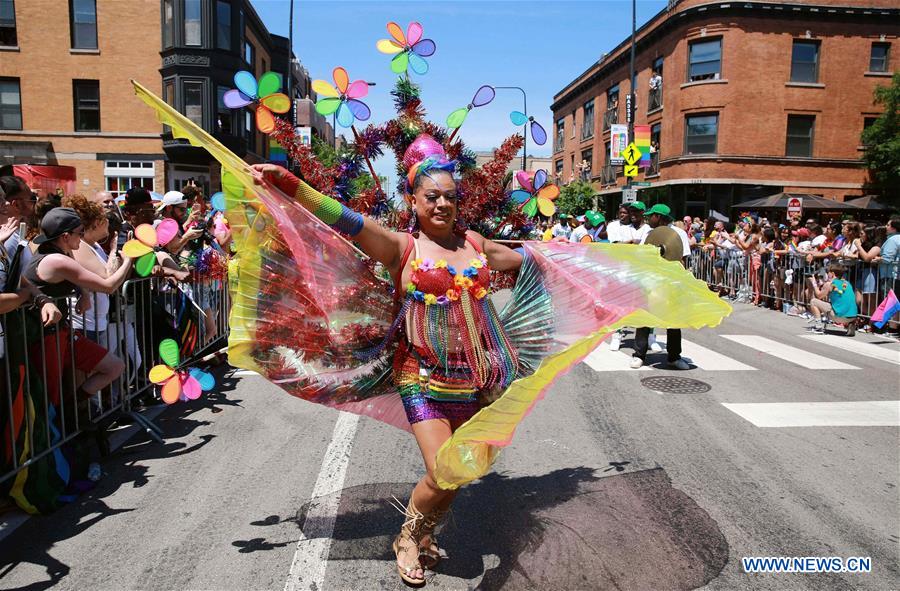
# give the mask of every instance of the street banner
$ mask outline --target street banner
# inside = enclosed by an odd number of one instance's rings
[[[307,145],[311,145],[311,131],[312,131],[310,126],[299,126],[295,128],[295,132],[299,137],[302,144]]]
[[[275,139],[270,137],[269,140],[269,160],[270,162],[279,164],[288,162],[287,155],[283,148]]]
[[[628,144],[628,126],[621,124],[614,124],[610,126],[611,139],[610,144],[610,164],[617,166],[621,166],[624,162],[623,153]]]
[[[802,215],[802,207],[803,199],[800,197],[789,197],[787,204],[787,214],[788,218]]]
[[[651,128],[647,125],[634,125],[634,142],[639,150],[641,151],[641,157],[638,166],[641,168],[649,168],[651,164],[650,147]]]

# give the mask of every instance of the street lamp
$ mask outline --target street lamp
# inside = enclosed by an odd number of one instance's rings
[[[522,93],[523,99],[523,112],[527,118],[528,115],[527,108],[527,99],[525,91],[521,87],[515,86],[495,86],[492,88],[499,89],[517,90]],[[527,154],[528,120],[526,121],[523,136],[524,138],[522,164],[522,171],[527,170],[526,160]]]

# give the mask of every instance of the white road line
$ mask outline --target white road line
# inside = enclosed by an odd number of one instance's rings
[[[232,376],[244,377],[251,376],[256,376],[261,375],[256,372],[249,370],[239,370],[229,374]]]
[[[682,355],[687,358],[700,369],[707,371],[715,371],[756,370],[756,368],[745,364],[722,354],[682,338]],[[666,341],[665,335],[658,335],[656,339],[664,344]]]
[[[833,369],[856,370],[860,368],[809,352],[757,335],[721,335],[726,339],[776,357],[785,361],[810,369]]]
[[[900,365],[900,349],[885,347],[847,337],[827,334],[814,334],[810,335],[801,335],[803,338],[837,347],[845,351],[869,357],[897,365]]]
[[[604,341],[583,360],[588,366],[598,372],[619,371],[652,371],[652,368],[647,366],[641,367],[640,370],[632,370],[629,365],[633,357],[624,351],[610,351],[608,341]]]
[[[328,557],[342,490],[359,419],[359,415],[341,412],[335,425],[332,438],[323,459],[321,468],[311,496],[311,504],[306,516],[284,589],[288,591],[316,589],[323,589]]]
[[[760,403],[724,403],[722,405],[758,427],[800,427],[823,426],[827,427],[844,426],[900,426],[900,401],[855,401],[847,402]]]

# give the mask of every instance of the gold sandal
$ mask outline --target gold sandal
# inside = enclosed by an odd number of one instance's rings
[[[395,555],[399,562],[400,554],[417,550],[422,536],[422,528],[425,522],[425,516],[416,509],[411,498],[405,510],[401,503],[395,498],[396,504],[394,505],[406,518],[399,533],[394,540],[392,545]],[[424,569],[416,553],[416,560],[411,566],[405,567],[397,562],[397,570],[400,577],[406,584],[415,587],[425,586]],[[423,571],[423,578],[416,578],[410,575],[417,570]],[[404,538],[409,542],[409,546],[401,547],[400,543]]]
[[[441,560],[437,538],[435,531],[444,521],[449,513],[449,509],[441,510],[437,509],[426,515],[425,515],[419,549],[419,559],[424,568],[433,570]],[[421,542],[426,536],[429,540],[427,546],[422,547]]]

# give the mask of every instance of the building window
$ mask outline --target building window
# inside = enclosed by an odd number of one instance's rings
[[[564,144],[565,122],[565,118],[561,118],[557,120],[556,127],[556,137],[555,142],[554,151],[559,151],[563,149]]]
[[[660,155],[659,151],[661,132],[661,123],[657,123],[651,126],[650,145],[650,166],[646,173],[648,175],[654,175],[659,174],[659,163]]]
[[[689,49],[689,65],[688,82],[706,80],[719,79],[721,72],[721,57],[722,39],[716,39],[690,42]]]
[[[573,112],[572,115],[571,137],[571,139],[575,139],[576,137],[576,113]]]
[[[813,153],[813,141],[815,117],[803,115],[788,115],[787,123],[786,156],[812,157]]]
[[[578,170],[581,180],[586,181],[590,180],[592,170],[593,152],[592,148],[581,151],[581,160],[578,166]]]
[[[0,46],[17,46],[17,37],[15,11],[15,7],[14,0],[0,0]]]
[[[705,114],[703,115],[696,115],[686,116],[685,121],[685,142],[684,151],[686,155],[695,154],[716,154],[718,118],[718,114]]]
[[[871,72],[889,72],[889,59],[890,43],[873,43],[871,47],[869,70]]]
[[[791,68],[791,82],[816,83],[818,79],[818,67],[819,43],[815,41],[805,41],[795,40],[793,43]]]
[[[124,195],[128,190],[134,187],[141,187],[149,191],[154,191],[155,164],[149,161],[106,161],[104,165],[105,189],[112,194],[114,198]]]
[[[648,106],[648,112],[653,111],[662,107],[662,90],[663,58],[659,57],[654,60],[649,81]]]
[[[0,78],[0,129],[9,130],[22,130],[22,125],[21,103],[20,92],[20,84],[18,78]]]
[[[100,118],[100,104],[99,81],[95,80],[73,80],[73,91],[74,113],[75,117],[74,126],[75,131],[101,131]]]
[[[97,34],[97,25],[96,0],[70,0],[70,17],[71,47],[74,49],[98,49]]]
[[[175,10],[173,4],[175,0],[163,0],[163,48],[172,47],[175,36],[174,32]]]
[[[169,79],[164,81],[163,90],[163,100],[169,105],[176,108],[175,91],[175,83],[174,79]]]
[[[863,134],[870,127],[875,124],[878,119],[877,117],[865,117],[864,119]],[[861,139],[861,145],[868,145],[866,142]]]
[[[563,163],[562,159],[554,161],[554,168],[556,181],[558,182],[563,170]]]
[[[217,5],[217,48],[225,50],[231,50],[232,46],[231,8],[230,1],[218,0]]]
[[[202,45],[202,19],[201,0],[184,0],[184,42],[186,46],[198,46]]]
[[[256,50],[254,45],[245,39],[244,44],[244,60],[249,67],[251,72],[255,73],[255,60]]]
[[[183,81],[183,93],[184,115],[198,126],[204,127],[203,116],[203,87],[204,85],[202,81]]]
[[[255,131],[253,117],[250,111],[245,110],[245,131],[247,135],[248,151],[255,153],[257,153],[257,135]]]
[[[591,99],[584,104],[583,111],[583,117],[582,132],[581,134],[582,140],[588,139],[594,135],[594,99]]]
[[[217,132],[224,134],[232,134],[232,110],[225,106],[224,101],[224,95],[230,89],[227,87],[217,86]]]

